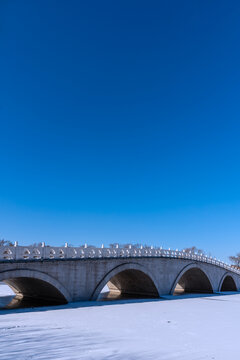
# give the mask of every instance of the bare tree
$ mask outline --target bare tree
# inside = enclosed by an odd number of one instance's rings
[[[128,249],[132,247],[132,244],[128,243],[124,244],[122,246],[123,249]]]
[[[182,249],[185,251],[183,252],[190,253],[196,253],[200,255],[201,254],[205,254],[205,252],[201,249],[199,249],[195,246],[193,246],[188,248]]]
[[[42,242],[37,242],[39,243],[34,243],[29,246],[36,247],[41,247],[42,246]]]
[[[141,247],[141,244],[137,243],[135,244],[133,244],[133,248],[138,249]]]
[[[114,249],[112,248],[120,247],[118,243],[111,243],[110,245],[109,243],[109,248]]]
[[[97,247],[95,245],[87,244],[81,244],[77,246],[82,249],[83,249],[87,247],[88,248],[94,249]],[[70,244],[67,246],[71,247],[73,245]]]
[[[117,247],[123,249],[129,249],[129,247],[136,249],[140,248],[141,245],[139,244],[132,244],[128,243],[124,244],[114,243],[112,243],[108,245],[110,246],[108,247],[112,248],[112,249]]]
[[[230,256],[229,259],[232,263],[234,263],[235,266],[240,267],[240,253],[237,253],[236,256]]]
[[[11,241],[2,239],[0,241],[0,246],[13,246],[14,245]]]

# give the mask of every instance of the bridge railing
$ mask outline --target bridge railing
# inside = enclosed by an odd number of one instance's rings
[[[103,248],[87,247],[87,245],[79,247],[71,247],[66,245],[63,247],[57,247],[45,246],[43,242],[42,246],[19,246],[16,244],[13,246],[0,246],[0,261],[29,260],[40,260],[63,259],[90,259],[113,258],[143,258],[147,257],[168,258],[172,258],[187,259],[215,265],[226,269],[235,273],[240,274],[240,270],[237,269],[217,259],[201,254],[176,250],[157,248],[152,247],[148,248],[142,247],[138,248],[130,246],[127,248],[121,248],[117,247],[111,248]]]

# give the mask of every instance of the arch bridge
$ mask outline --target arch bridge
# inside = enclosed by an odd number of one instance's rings
[[[41,304],[63,304],[69,302],[96,300],[100,298],[102,289],[108,284],[110,297],[133,298],[157,298],[168,294],[197,293],[214,293],[240,290],[240,271],[218,260],[207,256],[175,250],[167,250],[160,248],[135,248],[130,246],[126,248],[112,248],[74,247],[52,247],[43,245],[36,247],[32,246],[26,247],[17,245],[0,247],[0,280],[8,284],[16,292],[15,305],[24,303],[28,305]]]

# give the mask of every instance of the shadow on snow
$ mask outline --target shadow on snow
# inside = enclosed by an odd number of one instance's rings
[[[154,302],[173,301],[186,299],[201,298],[205,300],[228,301],[224,299],[219,298],[229,295],[239,295],[240,292],[217,292],[212,294],[206,293],[208,294],[186,294],[175,296],[177,295],[163,295],[159,298],[133,299],[113,300],[87,301],[75,302],[69,303],[65,305],[57,305],[38,307],[19,308],[13,309],[3,309],[5,308],[0,309],[0,315],[14,313],[22,313],[37,312],[68,309],[85,308],[93,307],[110,306],[126,304],[133,304]]]

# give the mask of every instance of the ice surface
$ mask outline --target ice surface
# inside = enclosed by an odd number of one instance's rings
[[[239,359],[239,351],[240,295],[234,295],[198,297],[193,298],[171,297],[166,300],[132,300],[116,302],[99,302],[75,303],[62,306],[31,309],[5,310],[0,310],[0,359],[9,360],[30,360],[49,360],[53,359],[62,360],[88,359],[107,360],[141,360],[152,359],[167,360],[171,359],[190,360],[215,359],[220,360]]]

